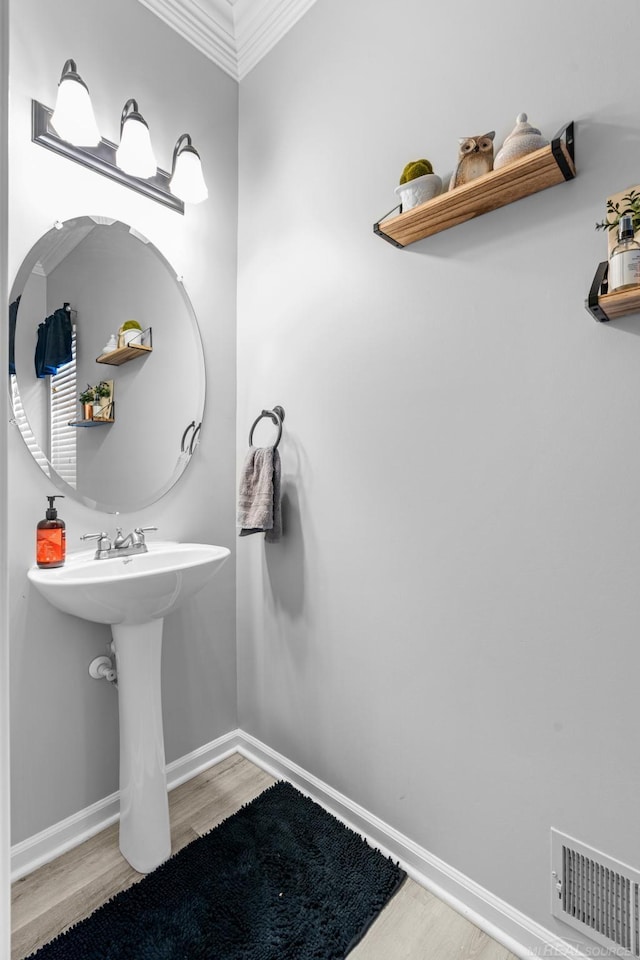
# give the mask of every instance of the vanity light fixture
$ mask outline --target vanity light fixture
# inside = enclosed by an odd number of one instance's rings
[[[51,122],[52,108],[32,99],[32,142],[74,161],[174,210],[184,215],[184,203],[169,190],[170,173],[158,168],[154,175],[147,179],[129,175],[117,165],[116,158],[117,146],[103,137],[96,147],[86,147],[76,146],[64,139],[55,131]]]
[[[116,152],[116,163],[123,171],[131,176],[143,179],[149,179],[157,173],[157,165],[151,142],[148,125],[138,110],[138,105],[135,99],[128,99],[122,111],[120,127],[120,144]]]
[[[50,122],[58,134],[70,143],[77,146],[96,147],[101,139],[87,86],[78,73],[75,61],[69,58],[64,64],[59,83],[55,109]]]
[[[199,154],[192,144],[191,136],[185,133],[180,136],[173,150],[171,179],[169,185],[171,192],[185,202],[194,204],[199,203],[207,199],[208,193],[202,170],[201,160]]]
[[[190,134],[181,134],[173,151],[171,174],[157,167],[147,123],[140,113],[136,99],[128,99],[121,114],[119,146],[100,136],[87,87],[77,72],[75,60],[70,59],[65,62],[60,79],[55,110],[32,99],[32,141],[118,182],[184,215],[185,202],[198,203],[208,198],[199,152],[193,147]]]

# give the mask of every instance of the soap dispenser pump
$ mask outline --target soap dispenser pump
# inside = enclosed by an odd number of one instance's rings
[[[46,517],[38,523],[36,539],[36,559],[38,567],[46,568],[60,567],[64,564],[66,552],[66,536],[65,523],[59,519],[54,503],[55,499],[64,498],[63,495],[47,496],[49,507],[46,512]]]

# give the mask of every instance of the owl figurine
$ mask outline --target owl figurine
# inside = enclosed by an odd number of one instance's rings
[[[459,140],[459,147],[458,162],[451,178],[449,189],[451,190],[493,170],[495,130],[482,135],[464,138]]]

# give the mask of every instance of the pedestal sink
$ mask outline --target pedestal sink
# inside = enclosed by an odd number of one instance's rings
[[[195,543],[155,542],[148,544],[148,552],[141,555],[95,560],[92,550],[71,554],[63,567],[50,569],[30,568],[27,576],[41,594],[59,610],[87,620],[111,625],[118,673],[120,736],[120,850],[134,869],[142,873],[149,872],[165,860],[171,852],[161,704],[161,651],[163,618],[200,590],[217,571],[231,552],[225,547]]]

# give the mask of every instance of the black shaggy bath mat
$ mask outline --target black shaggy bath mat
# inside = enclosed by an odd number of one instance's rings
[[[87,918],[31,955],[39,960],[340,960],[354,947],[404,879],[404,871],[287,782],[277,783],[205,836],[191,843],[131,888],[122,892]]]

